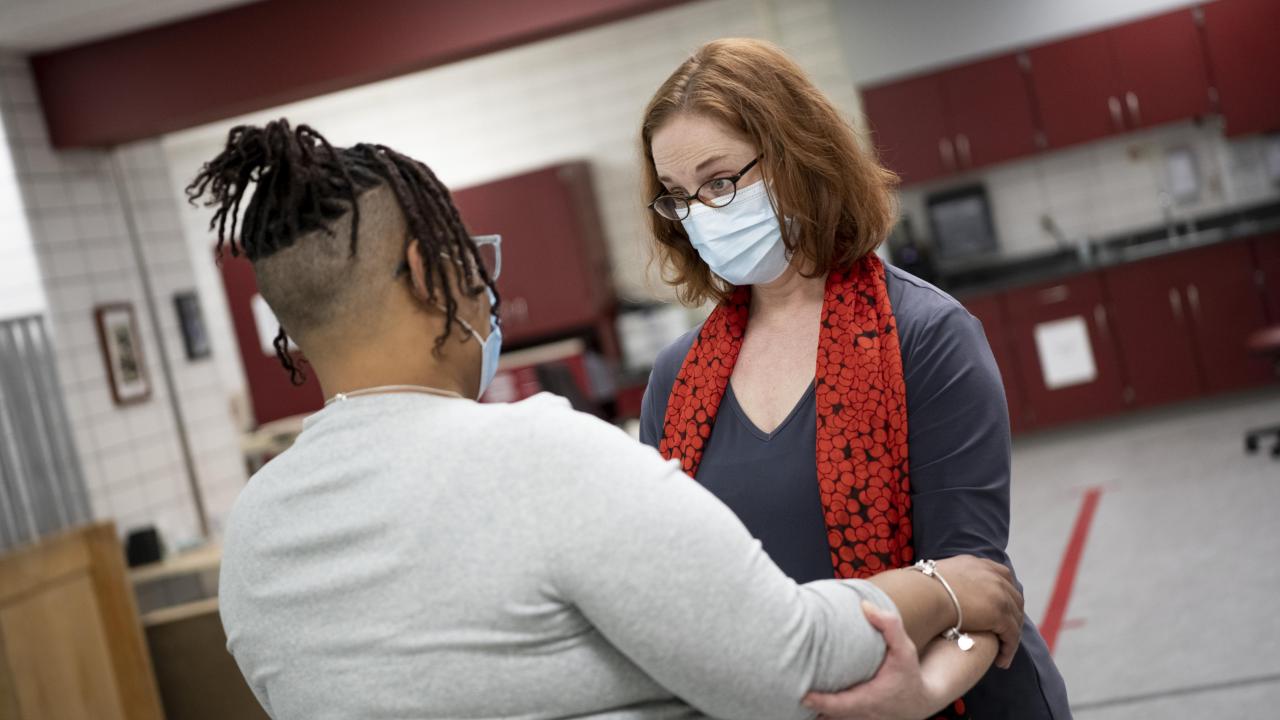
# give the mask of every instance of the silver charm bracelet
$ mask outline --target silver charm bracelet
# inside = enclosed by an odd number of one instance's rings
[[[969,651],[975,646],[975,641],[967,634],[960,630],[963,623],[963,615],[958,598],[949,584],[937,570],[936,560],[920,560],[909,568],[920,572],[927,576],[935,578],[941,583],[953,602],[957,613],[957,622],[955,626],[943,633],[942,637],[955,642],[961,651]]]

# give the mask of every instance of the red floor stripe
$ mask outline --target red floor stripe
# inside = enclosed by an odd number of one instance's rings
[[[1087,490],[1062,560],[1045,616],[1039,627],[1050,652],[1054,651],[1057,638],[1063,625],[1081,559],[1086,543],[1091,524],[1102,492],[1101,488],[1094,487]]]

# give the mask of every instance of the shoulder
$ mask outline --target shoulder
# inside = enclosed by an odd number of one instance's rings
[[[980,323],[956,299],[937,287],[905,271],[886,263],[886,284],[898,329],[901,349],[906,364],[909,355],[915,354],[924,344],[969,339],[975,335],[984,338]]]
[[[541,393],[518,403],[492,406],[493,414],[490,441],[495,446],[518,451],[526,457],[537,457],[540,462],[564,462],[589,468],[591,462],[634,462],[650,453],[650,449],[638,443],[622,429],[595,416],[574,410],[566,399],[547,393]]]

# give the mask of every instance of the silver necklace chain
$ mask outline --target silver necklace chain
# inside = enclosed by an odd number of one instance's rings
[[[352,397],[378,394],[412,392],[459,399],[465,399],[464,396],[454,391],[419,385],[387,385],[360,389],[344,393],[338,393],[324,402],[326,406],[336,402],[344,401]]]

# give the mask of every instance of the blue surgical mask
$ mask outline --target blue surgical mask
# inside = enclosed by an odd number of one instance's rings
[[[492,310],[496,302],[496,297],[491,289],[487,291],[491,307],[490,316],[490,327],[487,337],[482,338],[474,328],[462,318],[457,319],[482,347],[482,360],[480,384],[477,398],[482,397],[496,375],[500,359],[502,344],[502,333],[496,314]]]
[[[724,207],[716,208],[697,203],[691,204],[689,216],[681,222],[695,250],[715,274],[731,284],[738,286],[769,283],[780,277],[786,269],[790,260],[776,212],[770,200],[766,183],[760,181],[738,190],[732,202]]]

